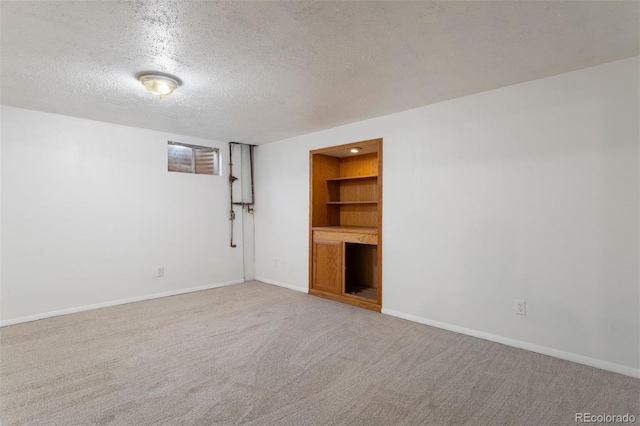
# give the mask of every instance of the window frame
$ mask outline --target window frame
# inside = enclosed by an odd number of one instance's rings
[[[167,171],[178,173],[195,174],[213,176],[221,176],[221,162],[220,149],[215,147],[197,145],[173,141],[167,141]],[[177,146],[190,149],[191,151],[191,170],[189,171],[171,170],[171,155],[170,148],[173,146]],[[213,152],[213,173],[198,173],[196,167],[196,150],[199,149]]]

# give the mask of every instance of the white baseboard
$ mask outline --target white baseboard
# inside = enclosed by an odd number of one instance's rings
[[[390,309],[382,308],[381,312],[384,314],[435,327],[447,330],[514,347],[546,355],[613,372],[636,378],[640,378],[640,369],[613,363],[606,361],[543,346],[471,329],[466,328],[404,313]]]
[[[31,315],[0,321],[0,327],[8,326],[58,316],[80,312],[107,307],[142,301],[177,295],[187,293],[217,288],[225,286],[244,282],[244,280],[234,280],[225,282],[196,287],[182,289],[165,292],[146,295],[129,298],[70,308]]]
[[[295,286],[283,283],[265,278],[262,278],[256,277],[255,280],[269,284],[301,292],[306,293],[308,293],[308,288],[304,287]]]

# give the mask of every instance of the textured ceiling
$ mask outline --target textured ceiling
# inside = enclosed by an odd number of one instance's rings
[[[483,91],[629,57],[639,54],[639,3],[607,1],[504,2],[404,1],[339,2],[239,1],[213,2],[129,1],[1,1],[1,61],[0,100],[2,104],[224,141],[229,140],[260,144]],[[168,98],[157,100],[134,77],[139,71],[156,70],[178,75],[184,84]]]

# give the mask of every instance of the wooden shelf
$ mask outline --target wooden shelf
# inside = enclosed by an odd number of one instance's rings
[[[312,230],[317,231],[324,231],[343,232],[347,232],[369,234],[377,234],[378,232],[377,228],[373,227],[346,226],[319,226],[317,227],[312,227]]]
[[[352,292],[345,292],[344,295],[350,297],[356,297],[370,300],[375,301],[377,300],[377,290],[369,287],[370,288],[357,289],[356,291]]]
[[[328,182],[336,182],[348,180],[369,179],[377,179],[378,175],[365,175],[363,176],[351,176],[343,177],[331,178],[325,180]]]
[[[378,204],[378,202],[376,201],[341,201],[339,202],[328,202],[325,204],[330,205],[352,205],[371,204]]]

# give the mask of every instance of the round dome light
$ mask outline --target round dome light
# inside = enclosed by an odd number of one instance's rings
[[[170,94],[178,87],[180,86],[181,82],[175,77],[164,74],[143,73],[137,76],[138,80],[144,85],[147,90],[156,96],[161,99]]]

